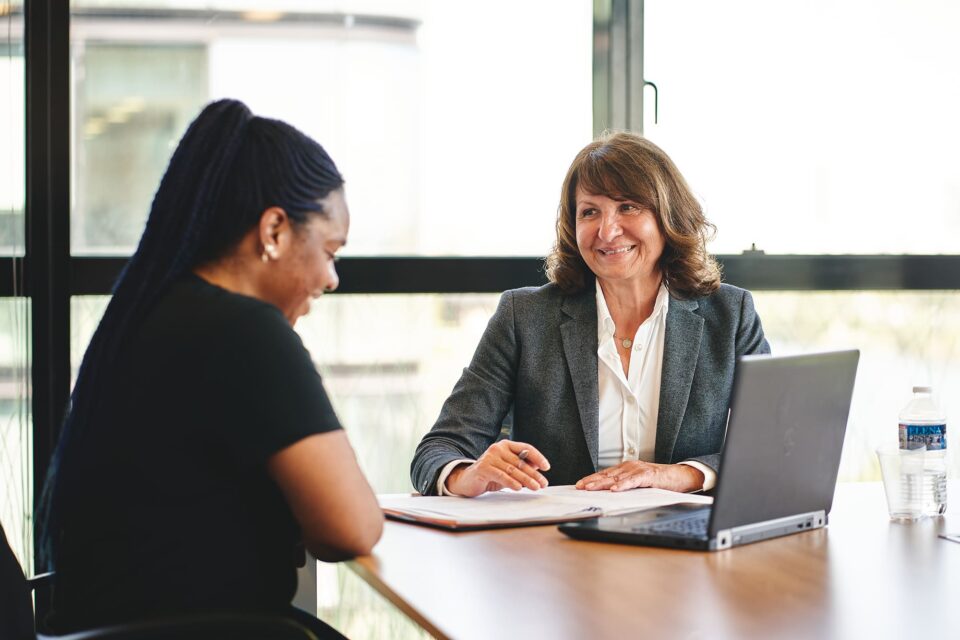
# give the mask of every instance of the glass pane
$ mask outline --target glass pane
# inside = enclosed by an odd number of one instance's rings
[[[0,255],[24,255],[25,154],[25,73],[23,53],[23,33],[22,2],[0,3]]]
[[[412,488],[409,477],[409,465],[420,438],[432,426],[444,401],[470,359],[499,298],[497,294],[419,295],[331,295],[315,304],[312,313],[297,324],[297,328],[323,376],[325,385],[364,470],[375,491],[379,493],[410,492]]]
[[[177,140],[206,99],[206,51],[202,46],[169,44],[117,44],[98,42],[81,43],[74,41],[73,53],[78,79],[75,91],[75,156],[76,187],[71,223],[73,253],[129,254],[141,235],[151,201]]]
[[[960,373],[954,364],[960,355],[960,293],[951,292],[758,292],[753,295],[774,354],[785,354],[845,348],[860,348],[861,356],[840,471],[839,480],[881,480],[875,450],[880,444],[897,442],[898,414],[910,398],[912,385],[929,384],[934,387],[935,395],[949,417],[960,410]],[[951,453],[953,478],[960,476],[960,456]]]
[[[592,3],[588,0],[555,3],[548,0],[402,3],[385,0],[346,1],[331,12],[305,1],[284,3],[283,10],[253,11],[249,2],[183,0],[174,10],[169,3],[72,2],[72,32],[76,102],[75,205],[72,245],[75,254],[132,252],[171,148],[204,102],[221,97],[240,97],[257,113],[287,120],[324,143],[344,173],[353,216],[349,254],[543,255],[549,250],[560,185],[567,165],[591,136]],[[551,29],[541,28],[547,16]]]
[[[89,343],[97,327],[109,301],[110,296],[72,296],[71,301],[71,334],[70,338],[71,356],[71,389],[76,381],[76,376]]]
[[[30,327],[29,302],[24,298],[0,298],[0,521],[9,543],[27,574],[33,573],[33,539],[32,428],[30,409]]]
[[[960,5],[933,0],[877,3],[827,0],[799,3],[772,3],[759,0],[733,0],[729,2],[650,0],[645,4],[645,77],[660,88],[659,123],[654,125],[651,92],[643,131],[670,153],[705,204],[707,213],[720,229],[711,249],[718,253],[737,253],[753,244],[769,253],[956,253],[960,222],[960,118],[960,38]]]
[[[392,640],[429,640],[433,637],[394,606],[343,563],[334,564],[318,563],[318,616],[349,638],[388,638]]]
[[[27,573],[33,572],[33,545],[32,422],[30,414],[30,327],[29,302],[23,298],[0,298],[0,524],[12,549]],[[25,106],[22,1],[0,3],[0,255],[24,255],[25,154]]]

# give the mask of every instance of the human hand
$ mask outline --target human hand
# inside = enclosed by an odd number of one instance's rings
[[[638,461],[627,461],[585,477],[576,483],[576,488],[591,491],[601,490],[622,491],[640,487],[649,487],[681,492],[687,492],[703,489],[704,473],[688,464],[661,464]]]
[[[477,461],[469,465],[462,465],[455,468],[446,479],[446,487],[450,492],[467,497],[474,497],[489,491],[497,491],[503,488],[518,490],[524,487],[533,490],[545,488],[549,483],[539,470],[549,470],[550,465],[546,458],[533,446],[525,443],[506,440],[501,440],[490,446]]]

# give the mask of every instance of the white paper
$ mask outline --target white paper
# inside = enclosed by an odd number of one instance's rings
[[[408,494],[389,494],[377,496],[381,507],[386,511],[409,516],[416,519],[453,521],[461,525],[525,522],[604,515],[616,515],[628,512],[659,507],[682,502],[708,504],[712,503],[712,498],[697,494],[678,493],[659,489],[642,488],[622,492],[578,490],[572,485],[550,487],[537,491],[523,489],[517,492],[506,490],[484,494],[475,498],[467,498],[444,496],[412,496]]]

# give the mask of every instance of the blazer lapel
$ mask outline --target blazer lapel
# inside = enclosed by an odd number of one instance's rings
[[[655,448],[655,460],[663,464],[670,462],[689,398],[698,357],[704,321],[695,311],[698,307],[697,301],[676,299],[671,297],[667,314],[657,430]]]
[[[595,289],[591,286],[587,291],[579,295],[565,297],[560,307],[565,317],[561,318],[560,328],[565,358],[571,377],[587,447],[596,472],[598,456],[599,412],[598,385],[597,324]]]

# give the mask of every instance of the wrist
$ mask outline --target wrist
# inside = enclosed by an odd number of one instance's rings
[[[705,482],[705,475],[702,471],[691,465],[685,465],[680,465],[688,470],[689,483],[688,487],[685,491],[689,492],[702,490]]]
[[[454,467],[450,472],[446,479],[445,484],[446,488],[453,493],[457,493],[454,488],[458,480],[465,470],[468,463],[461,463]]]

